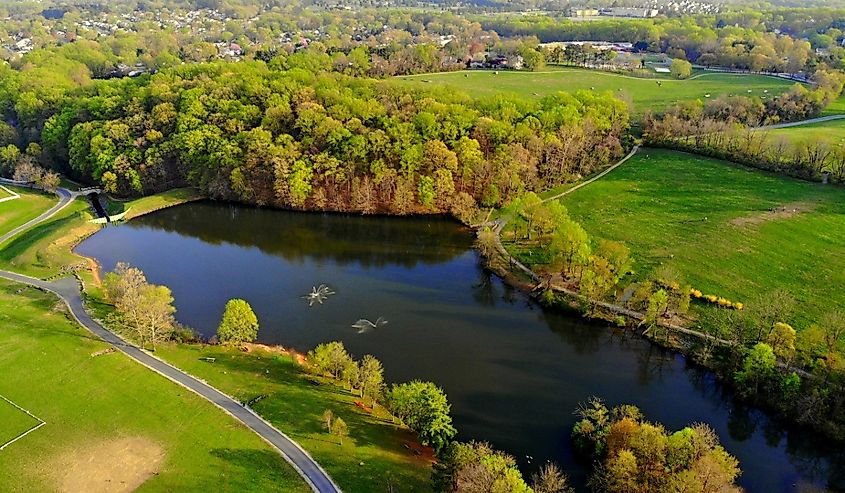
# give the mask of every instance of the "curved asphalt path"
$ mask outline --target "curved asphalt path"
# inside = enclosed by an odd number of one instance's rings
[[[217,389],[127,342],[95,321],[84,309],[78,283],[74,278],[64,278],[49,282],[7,271],[0,270],[0,278],[29,285],[54,293],[65,303],[78,323],[100,338],[139,363],[208,400],[236,419],[240,421],[277,449],[316,493],[340,493],[340,489],[332,480],[326,471],[303,449],[295,442],[251,410]],[[51,217],[70,203],[75,194],[59,188],[60,202],[44,214],[7,234],[0,238],[0,243],[20,232]]]
[[[0,237],[0,244],[22,232],[52,217],[70,204],[75,197],[75,194],[63,188],[60,188],[55,191],[60,198],[58,203],[47,211],[37,217],[1,236]]]
[[[793,122],[757,127],[751,130],[771,130],[778,129],[795,127],[836,120],[845,119],[845,114],[839,114],[835,115],[831,115]]]

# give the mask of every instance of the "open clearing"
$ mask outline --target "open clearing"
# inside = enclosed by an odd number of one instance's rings
[[[561,199],[573,218],[580,222],[592,237],[622,241],[631,249],[637,278],[647,277],[659,264],[669,264],[678,270],[695,288],[744,303],[756,296],[781,287],[792,293],[801,304],[797,328],[804,328],[827,311],[845,305],[845,257],[841,246],[845,243],[845,191],[840,187],[800,181],[746,169],[722,161],[666,150],[644,149],[631,160],[601,179]]]
[[[0,491],[127,491],[143,483],[143,491],[310,491],[302,480],[275,450],[246,428],[209,403],[116,352],[94,356],[108,346],[71,321],[54,296],[7,281],[0,282],[0,393],[49,423],[0,452]],[[0,408],[0,427],[7,436],[7,411]]]
[[[105,493],[132,492],[157,473],[165,457],[164,450],[156,443],[144,438],[134,437],[132,438],[121,438],[93,443],[83,450],[75,450],[56,461],[53,467],[58,471],[62,471],[62,480],[59,486],[60,491],[70,492]]]
[[[609,73],[582,69],[562,69],[545,72],[524,72],[477,70],[399,77],[395,80],[420,88],[434,84],[443,84],[457,89],[473,97],[508,93],[526,97],[541,97],[560,91],[572,92],[578,90],[593,88],[598,91],[610,91],[624,98],[629,98],[634,102],[635,113],[641,113],[648,109],[661,109],[678,101],[696,99],[706,99],[707,93],[713,98],[723,94],[769,96],[777,95],[792,86],[794,82],[766,76],[736,74],[708,73],[689,80],[645,79],[627,77]]]
[[[29,189],[14,187],[8,187],[9,189],[20,195],[19,199],[0,202],[0,235],[4,234],[36,217],[54,205],[58,200],[54,195],[35,192]],[[0,190],[0,198],[7,196],[7,192]]]

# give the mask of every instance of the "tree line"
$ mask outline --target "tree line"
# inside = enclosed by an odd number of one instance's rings
[[[542,42],[583,41],[631,42],[639,50],[666,54],[674,58],[681,58],[700,65],[759,71],[796,73],[804,71],[812,72],[819,68],[842,69],[845,51],[836,45],[843,37],[842,28],[845,11],[825,9],[797,9],[791,10],[766,9],[754,12],[746,10],[715,15],[698,15],[673,18],[637,19],[602,19],[589,22],[583,22],[544,15],[528,16],[479,16],[470,18],[479,22],[484,29],[495,31],[502,37],[535,36]],[[812,26],[808,25],[808,18],[813,20]],[[802,40],[806,36],[810,36],[810,41]]]
[[[841,182],[845,176],[845,149],[823,141],[794,144],[787,139],[773,137],[752,127],[809,119],[820,115],[822,110],[841,95],[845,84],[845,73],[818,72],[815,87],[809,88],[797,85],[781,95],[762,102],[759,98],[740,96],[724,96],[703,102],[699,100],[681,103],[658,115],[646,114],[642,123],[644,140],[650,145],[680,149],[741,163],[765,170],[777,172],[804,179],[821,181],[826,174],[831,181]]]

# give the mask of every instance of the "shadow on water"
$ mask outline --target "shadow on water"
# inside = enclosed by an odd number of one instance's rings
[[[574,456],[569,441],[576,406],[596,394],[611,404],[633,403],[651,418],[674,430],[695,422],[708,422],[719,434],[726,448],[739,459],[744,472],[739,482],[750,491],[789,491],[810,486],[845,489],[843,450],[828,449],[811,436],[781,427],[757,410],[741,407],[710,373],[688,363],[683,357],[652,345],[637,336],[585,320],[574,314],[546,310],[481,267],[467,230],[444,218],[386,218],[285,212],[207,203],[195,203],[168,209],[101,232],[86,240],[78,249],[111,270],[117,261],[127,261],[143,269],[152,282],[168,285],[173,290],[179,320],[209,336],[214,331],[227,299],[238,297],[248,300],[261,320],[260,341],[306,350],[323,341],[341,340],[353,355],[373,354],[384,363],[389,381],[403,381],[417,378],[435,381],[447,391],[461,439],[484,439],[514,455],[527,474],[547,459],[561,463],[581,490],[585,487],[586,469]],[[337,294],[310,309],[300,296],[324,282]],[[390,323],[362,335],[350,326],[361,317],[373,320],[383,316]]]

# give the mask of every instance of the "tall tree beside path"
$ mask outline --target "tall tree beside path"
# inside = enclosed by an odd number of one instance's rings
[[[125,263],[118,263],[116,269],[105,276],[104,287],[107,296],[114,304],[118,313],[118,322],[131,331],[142,344],[149,344],[153,346],[158,343],[168,340],[171,336],[176,324],[174,317],[173,297],[169,288],[148,283],[142,271]]]
[[[245,300],[239,299],[232,299],[227,302],[221,322],[217,330],[218,339],[221,343],[228,344],[234,344],[254,341],[257,337],[259,326],[258,320],[250,305]]]

